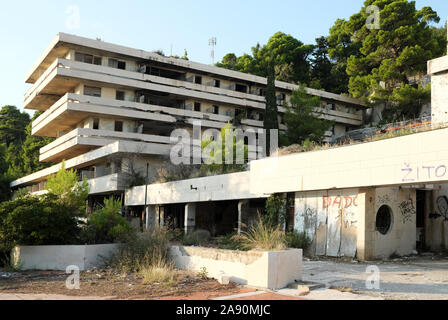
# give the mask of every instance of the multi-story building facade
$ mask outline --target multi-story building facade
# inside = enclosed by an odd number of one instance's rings
[[[175,127],[190,130],[194,123],[199,121],[203,129],[215,128],[220,129],[230,122],[244,129],[262,128],[265,105],[265,92],[267,82],[265,78],[180,59],[164,57],[158,54],[67,34],[59,33],[26,76],[26,82],[32,84],[24,98],[24,109],[44,111],[32,124],[32,134],[36,136],[55,137],[54,141],[40,150],[40,161],[55,163],[55,165],[12,182],[11,187],[15,189],[27,187],[33,192],[44,191],[46,179],[60,169],[63,159],[67,169],[76,169],[80,177],[89,179],[91,196],[99,195],[122,194],[125,186],[120,178],[124,167],[128,166],[131,158],[136,168],[146,175],[147,163],[150,163],[150,175],[154,177],[158,168],[162,166],[171,149],[170,134]],[[315,112],[319,117],[335,121],[333,126],[326,134],[327,139],[342,135],[347,131],[361,126],[366,107],[360,101],[347,97],[313,89],[307,89],[310,94],[321,97],[322,107]],[[296,85],[277,81],[276,88],[278,103],[280,130],[286,130],[283,120],[284,107]]]

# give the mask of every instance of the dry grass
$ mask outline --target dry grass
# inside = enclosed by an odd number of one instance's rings
[[[141,270],[149,268],[153,266],[160,266],[162,262],[169,264],[168,252],[169,248],[169,237],[166,230],[156,230],[153,234],[148,233],[140,234],[134,238],[128,241],[125,245],[121,247],[117,255],[112,259],[111,266],[116,268],[125,273],[140,272]]]
[[[162,260],[159,261],[159,262],[149,266],[143,266],[140,271],[140,273],[143,277],[143,284],[152,284],[157,283],[162,284],[166,286],[171,286],[176,283],[179,279],[179,274],[174,268],[172,264]]]
[[[285,233],[280,230],[278,226],[274,226],[259,219],[259,221],[253,226],[252,226],[248,232],[244,232],[240,237],[243,247],[244,247],[250,250],[273,251],[278,251],[285,250],[287,246],[286,245]]]

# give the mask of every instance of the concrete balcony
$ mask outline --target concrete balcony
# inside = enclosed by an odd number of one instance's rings
[[[142,142],[118,140],[108,145],[90,151],[65,161],[65,169],[82,169],[102,162],[112,156],[118,156],[138,153],[143,156],[150,156],[155,154],[154,144]],[[11,188],[18,188],[32,184],[38,183],[47,179],[47,177],[58,172],[63,165],[60,163],[39,171],[11,182]],[[165,155],[166,150],[161,150],[161,155]],[[169,150],[169,146],[167,145],[167,150]]]
[[[56,137],[57,131],[67,131],[72,129],[79,123],[85,119],[92,116],[98,117],[105,116],[109,118],[142,120],[162,122],[166,124],[173,124],[177,122],[179,117],[191,122],[198,120],[209,121],[212,127],[222,127],[233,119],[229,116],[212,114],[187,110],[127,101],[121,101],[113,99],[108,99],[68,93],[57,101],[39,117],[32,123],[32,134],[38,136]]]
[[[92,195],[98,194],[102,194],[125,190],[125,179],[123,173],[111,173],[107,174],[103,171],[103,175],[96,176],[96,174],[90,175],[84,175],[87,180],[89,187],[89,194]],[[41,181],[41,182],[25,187],[31,195],[37,196],[45,194],[49,192],[46,189],[46,181]]]
[[[46,110],[66,93],[71,91],[81,82],[93,82],[99,84],[106,84],[109,86],[117,86],[143,90],[147,90],[159,92],[181,99],[189,98],[227,105],[245,107],[249,107],[264,110],[265,106],[265,98],[257,95],[241,93],[239,92],[176,80],[102,66],[92,65],[65,59],[57,58],[49,67],[38,79],[28,91],[25,95],[24,103],[25,109]]]
[[[40,149],[40,162],[58,162],[64,159],[70,159],[90,151],[110,144],[118,140],[125,141],[143,142],[152,149],[155,155],[169,154],[170,147],[170,137],[159,136],[125,132],[118,132],[102,130],[98,130],[78,128],[52,142],[44,147]]]
[[[88,180],[89,188],[89,195],[105,194],[117,191],[121,191],[125,190],[125,185],[124,181],[123,174],[119,173],[108,175],[96,178],[90,179]]]

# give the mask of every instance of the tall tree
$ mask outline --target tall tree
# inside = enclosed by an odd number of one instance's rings
[[[53,163],[45,163],[39,161],[40,149],[55,140],[54,138],[31,136],[32,122],[30,122],[25,129],[26,137],[22,147],[22,160],[23,170],[24,174],[30,174],[34,172],[38,171],[53,165]],[[40,111],[34,114],[32,121],[33,121],[43,113]]]
[[[7,105],[3,107],[0,111],[0,143],[5,143],[7,147],[13,143],[20,145],[24,142],[26,136],[25,129],[29,122],[30,122],[30,118],[28,114],[19,110],[14,106]]]
[[[328,45],[327,38],[321,37],[316,39],[316,45],[311,58],[311,79],[310,86],[317,89],[323,89],[331,92],[335,92],[335,87],[337,87],[337,79],[333,76],[332,72],[333,64],[330,60],[328,52]]]
[[[11,179],[8,173],[8,165],[6,159],[6,157],[7,149],[5,144],[0,144],[0,202],[9,200],[10,196],[10,189],[9,185],[11,181]]]
[[[308,82],[310,75],[310,66],[309,57],[314,49],[314,45],[307,45],[298,40],[290,35],[280,32],[276,32],[268,41],[268,43],[262,46],[258,44],[251,49],[251,54],[245,54],[239,57],[232,53],[225,55],[221,62],[217,63],[217,66],[265,77],[267,77],[268,65],[270,60],[273,59],[275,66],[275,75],[278,80],[297,83],[298,82]]]
[[[388,120],[417,117],[419,108],[409,108],[409,104],[401,105],[409,93],[422,98],[422,103],[429,102],[424,99],[426,89],[421,86],[422,80],[426,73],[426,62],[443,54],[446,44],[429,24],[433,22],[439,22],[440,19],[435,11],[428,7],[417,10],[415,6],[415,1],[399,0],[366,0],[359,13],[352,15],[348,21],[338,19],[330,32],[329,43],[331,48],[329,52],[331,57],[336,59],[341,66],[346,66],[346,71],[349,77],[349,91],[352,96],[365,99],[369,103],[383,103],[387,106],[384,114]],[[379,10],[379,29],[368,28],[367,23],[370,14],[365,10],[372,5],[377,6]]]
[[[308,140],[314,142],[321,142],[325,132],[333,125],[333,121],[324,120],[317,117],[318,108],[320,107],[321,102],[319,97],[309,95],[303,86],[300,86],[298,90],[293,91],[290,102],[289,104],[285,104],[286,110],[284,117],[284,121],[287,128],[286,132],[280,136],[280,141],[282,146],[286,146],[294,144],[298,144],[302,145],[304,141]]]
[[[266,131],[266,154],[269,156],[271,152],[270,147],[270,141],[271,137],[270,130],[279,130],[278,115],[278,109],[276,96],[275,85],[275,68],[274,61],[275,60],[271,59],[268,64],[267,77],[266,100],[266,104],[264,120],[264,128]]]

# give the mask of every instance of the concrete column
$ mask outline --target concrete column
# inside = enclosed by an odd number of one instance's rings
[[[145,231],[150,233],[154,232],[156,225],[156,206],[154,205],[148,205],[146,211],[146,226]]]
[[[155,208],[155,228],[163,227],[164,225],[164,208],[161,206],[156,205]]]
[[[358,200],[360,210],[359,214],[357,238],[357,258],[360,260],[370,260],[375,258],[375,232],[376,214],[375,209],[376,189],[374,188],[359,189]],[[361,209],[364,205],[364,210]]]
[[[196,204],[194,203],[190,203],[185,205],[185,217],[184,221],[185,231],[186,234],[191,232],[195,230],[196,220]]]
[[[242,232],[247,230],[248,225],[249,205],[249,200],[240,200],[238,204],[238,235],[241,235]]]

